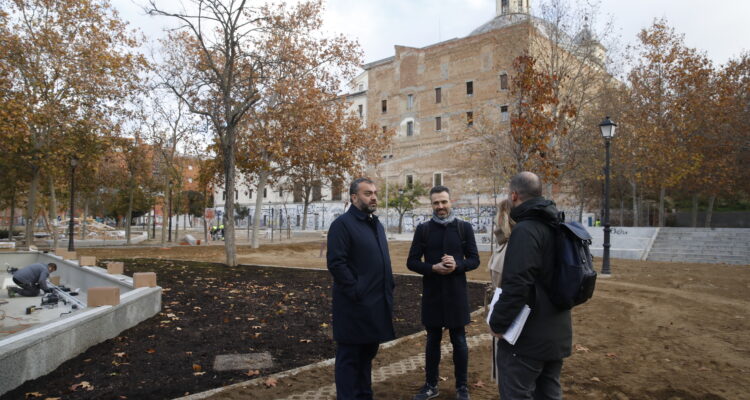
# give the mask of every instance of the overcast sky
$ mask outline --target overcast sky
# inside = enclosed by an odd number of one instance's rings
[[[344,34],[359,41],[365,53],[365,63],[392,56],[394,52],[394,45],[422,47],[444,40],[467,35],[473,30],[495,16],[495,0],[326,0],[325,23],[327,32]],[[738,56],[744,50],[750,50],[750,0],[600,0],[601,21],[612,18],[615,33],[620,37],[621,47],[634,41],[637,33],[651,24],[655,18],[664,17],[677,32],[685,35],[686,44],[705,52],[717,64],[723,64],[729,59]],[[110,0],[123,19],[141,30],[149,37],[161,36],[163,27],[169,23],[166,18],[145,16],[139,4],[144,4],[146,0]],[[176,0],[159,0],[168,4]],[[532,8],[535,2],[531,0]]]

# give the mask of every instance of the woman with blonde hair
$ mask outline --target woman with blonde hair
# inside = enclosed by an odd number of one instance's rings
[[[503,264],[505,256],[507,244],[512,229],[515,223],[510,217],[510,212],[512,205],[510,198],[505,198],[499,205],[497,225],[494,233],[497,246],[490,258],[489,263],[489,267],[491,275],[492,284],[495,288],[500,287],[503,268]]]

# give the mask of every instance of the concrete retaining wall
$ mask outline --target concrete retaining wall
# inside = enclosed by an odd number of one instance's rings
[[[108,275],[104,269],[96,267],[79,267],[76,262],[64,261],[59,257],[49,254],[31,252],[29,253],[5,253],[0,256],[0,260],[14,266],[22,266],[37,262],[42,263],[56,262],[63,285],[71,287],[114,286],[121,288],[120,304],[113,306],[105,306],[84,309],[56,320],[41,324],[0,340],[0,395],[17,387],[27,380],[42,376],[56,369],[59,365],[94,345],[111,338],[158,313],[161,309],[161,287],[133,289],[132,278],[121,275]]]

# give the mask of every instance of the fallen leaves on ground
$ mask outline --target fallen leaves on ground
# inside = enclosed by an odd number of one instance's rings
[[[267,378],[264,383],[266,387],[276,387],[277,383],[278,383],[277,379],[273,378]]]
[[[252,377],[260,374],[260,371],[258,370],[250,370],[245,373],[244,374],[249,377]]]
[[[89,391],[93,390],[95,388],[87,381],[83,381],[81,382],[70,386],[70,391],[75,391],[79,389],[83,389]]]
[[[574,347],[576,352],[589,352],[590,350],[590,349],[584,346],[579,344],[575,344]]]
[[[37,392],[29,392],[24,394],[26,399],[31,398],[41,397],[42,395],[41,393]]]
[[[200,372],[202,369],[202,367],[198,364],[193,364],[192,367],[194,372]]]
[[[482,388],[486,385],[485,384],[482,380],[478,380],[477,382],[472,385],[476,388]]]

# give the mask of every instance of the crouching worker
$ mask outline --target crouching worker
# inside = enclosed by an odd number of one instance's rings
[[[16,294],[27,297],[31,297],[38,296],[40,289],[47,293],[53,291],[47,284],[47,280],[50,274],[57,269],[56,263],[50,263],[46,265],[39,263],[35,263],[27,266],[17,271],[13,275],[13,281],[19,288],[12,287],[8,288],[8,296],[13,298]]]

